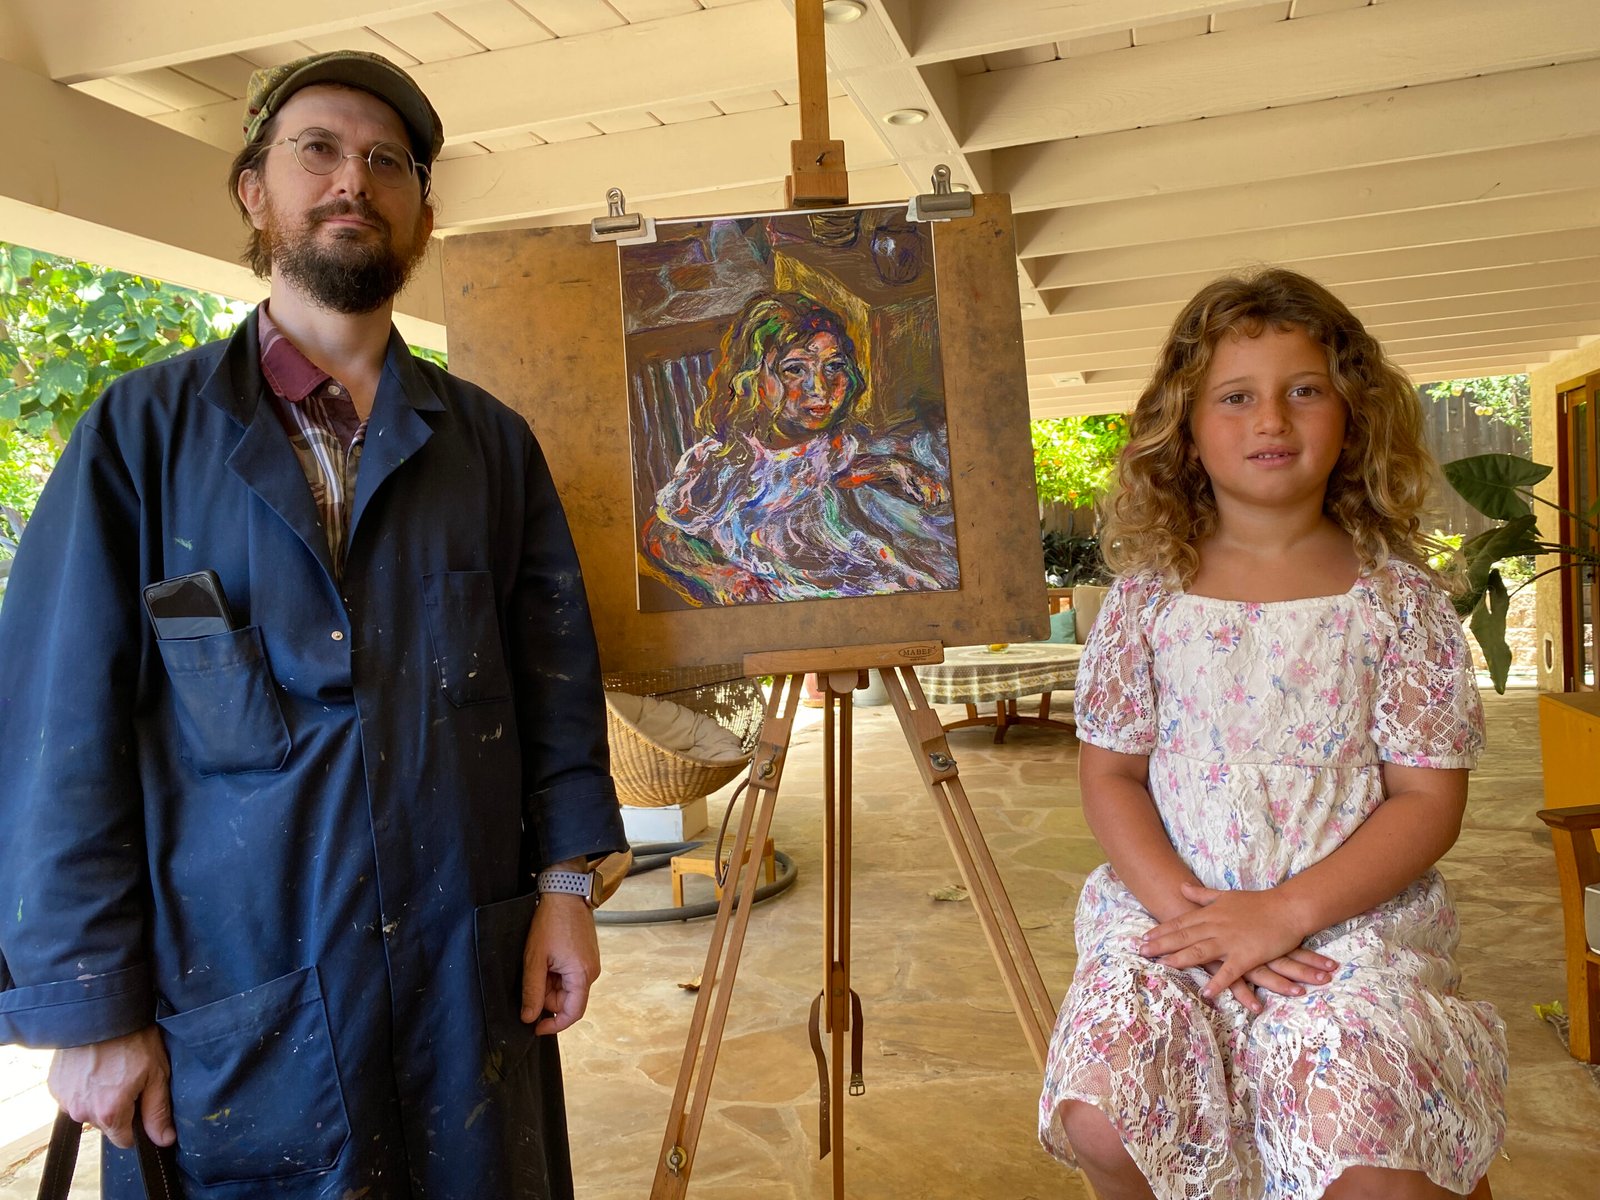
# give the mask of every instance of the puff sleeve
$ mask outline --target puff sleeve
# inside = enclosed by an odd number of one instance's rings
[[[1405,766],[1445,769],[1474,767],[1483,746],[1483,714],[1472,661],[1462,626],[1447,596],[1418,567],[1394,562],[1390,567],[1390,586],[1380,602],[1392,626],[1378,670],[1378,688],[1370,733],[1384,762]]]
[[[1157,584],[1152,575],[1124,576],[1113,585],[1089,634],[1075,686],[1074,708],[1079,740],[1122,754],[1149,755],[1156,747],[1157,731],[1151,645],[1146,634],[1149,615],[1156,598]]]

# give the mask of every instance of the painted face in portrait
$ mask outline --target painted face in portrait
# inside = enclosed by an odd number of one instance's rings
[[[770,353],[762,371],[762,394],[775,413],[773,428],[779,440],[792,444],[832,427],[846,412],[852,399],[857,372],[851,359],[833,333],[819,332],[805,341]]]

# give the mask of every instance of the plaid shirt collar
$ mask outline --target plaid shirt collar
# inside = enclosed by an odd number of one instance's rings
[[[292,403],[300,403],[323,387],[332,377],[309,360],[289,339],[271,318],[269,301],[260,305],[258,321],[261,369],[268,384],[276,395]]]

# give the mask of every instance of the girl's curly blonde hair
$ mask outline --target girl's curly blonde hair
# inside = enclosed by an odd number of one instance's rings
[[[1161,350],[1154,373],[1130,414],[1130,441],[1120,458],[1116,481],[1106,506],[1101,542],[1107,566],[1120,575],[1148,569],[1183,587],[1192,580],[1200,562],[1195,544],[1216,530],[1217,509],[1210,481],[1193,450],[1189,418],[1218,344],[1227,336],[1257,337],[1264,329],[1301,329],[1326,351],[1331,382],[1348,409],[1346,445],[1330,477],[1323,510],[1352,537],[1364,570],[1371,571],[1392,557],[1426,567],[1420,518],[1436,466],[1423,441],[1423,413],[1416,389],[1347,307],[1323,286],[1296,272],[1273,266],[1248,275],[1226,276],[1207,285],[1183,308]]]

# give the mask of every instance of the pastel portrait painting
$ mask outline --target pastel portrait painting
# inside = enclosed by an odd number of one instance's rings
[[[905,220],[903,206],[657,224],[657,242],[620,248],[640,609],[648,611],[950,590],[960,587],[932,248],[926,230]]]

